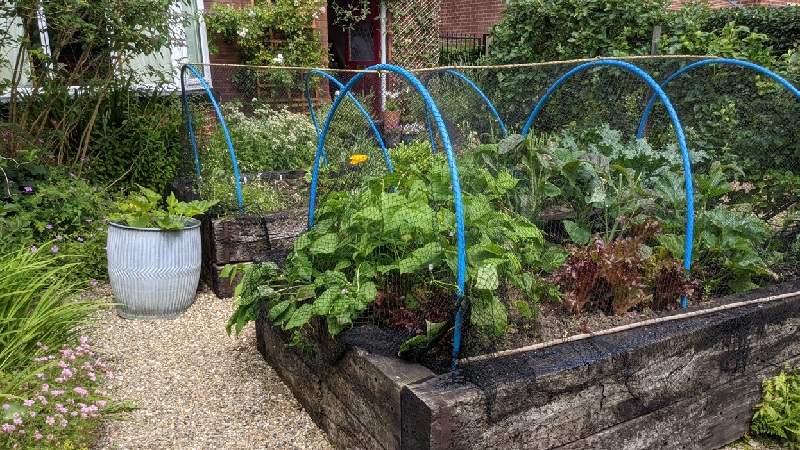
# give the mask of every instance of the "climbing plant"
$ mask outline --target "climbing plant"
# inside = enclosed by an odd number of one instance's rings
[[[312,67],[319,66],[324,59],[325,53],[313,24],[318,17],[326,2],[318,0],[279,0],[272,2],[265,0],[256,0],[252,7],[240,8],[229,5],[213,4],[205,15],[208,32],[213,36],[219,34],[225,42],[236,45],[242,50],[243,63],[257,65]],[[212,47],[211,51],[219,51]]]
[[[388,4],[388,8],[391,15],[392,63],[405,67],[432,67],[438,65],[439,53],[439,47],[438,43],[440,6],[438,2],[424,2],[420,0],[395,0]]]

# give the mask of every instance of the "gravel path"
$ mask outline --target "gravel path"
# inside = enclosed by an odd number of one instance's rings
[[[96,448],[104,450],[213,449],[332,449],[324,434],[312,421],[274,371],[255,349],[255,331],[252,323],[237,337],[227,337],[224,327],[231,312],[232,299],[217,299],[213,293],[204,289],[187,312],[173,320],[140,321],[122,319],[110,308],[99,313],[99,327],[92,332],[93,341],[115,374],[110,384],[120,399],[133,401],[138,409],[128,414],[129,421],[111,422],[106,425],[105,438]],[[92,296],[110,295],[108,286],[92,292]]]

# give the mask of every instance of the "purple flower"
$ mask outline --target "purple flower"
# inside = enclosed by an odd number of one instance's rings
[[[78,236],[76,240],[79,242],[84,242],[84,238],[80,236]]]
[[[93,286],[99,285],[97,284],[99,283],[96,279],[92,279],[94,280],[91,280],[90,284]]]
[[[54,227],[50,224],[48,224],[44,227],[49,230],[53,228]]]
[[[34,244],[34,246],[31,246],[30,249],[31,252],[36,252],[38,250],[38,246],[37,248]]]
[[[33,192],[33,188],[30,186],[25,186],[24,189],[24,191],[29,193],[32,192]]]
[[[85,220],[87,223],[91,223],[92,221],[92,219],[87,219]]]
[[[51,250],[53,253],[57,253],[59,251],[59,247],[55,245],[54,244],[51,248]]]
[[[74,178],[75,176],[75,174],[71,172],[69,174],[70,177]]]

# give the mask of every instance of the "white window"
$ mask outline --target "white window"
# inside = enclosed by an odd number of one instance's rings
[[[210,84],[209,56],[205,26],[202,16],[203,8],[202,0],[174,0],[172,7],[176,13],[181,13],[190,20],[173,23],[173,34],[176,38],[167,46],[149,55],[139,55],[131,60],[126,70],[134,71],[143,83],[143,87],[152,87],[160,83],[159,77],[148,75],[154,71],[166,74],[168,83],[166,90],[180,89],[180,69],[184,63],[196,64],[206,81]],[[11,81],[20,50],[19,40],[23,35],[23,22],[18,18],[1,17],[10,15],[7,9],[0,14],[0,44],[6,44],[0,48],[0,86],[4,92],[0,99],[7,100]],[[73,44],[60,49],[58,57],[57,65],[68,70],[80,53],[80,44]],[[22,55],[24,64],[16,71],[20,88],[30,86],[30,55]],[[41,32],[37,37],[40,41],[44,52],[52,56],[49,38],[46,32]],[[38,16],[38,26],[40,30],[47,30],[47,19],[44,9],[40,8]],[[187,78],[187,87],[191,89],[199,87],[200,83],[193,75]],[[0,0],[0,8],[11,8],[10,4],[6,1]]]

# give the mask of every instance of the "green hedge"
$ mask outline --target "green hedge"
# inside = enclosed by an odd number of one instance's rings
[[[786,54],[790,50],[797,50],[800,39],[800,6],[772,7],[754,6],[739,8],[729,8],[712,11],[703,27],[704,32],[723,28],[726,23],[734,22],[739,25],[748,27],[751,31],[767,35],[776,55]]]

